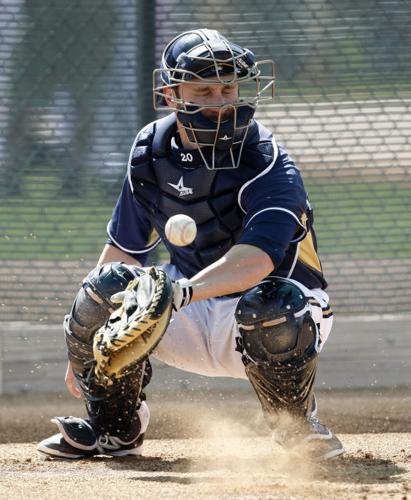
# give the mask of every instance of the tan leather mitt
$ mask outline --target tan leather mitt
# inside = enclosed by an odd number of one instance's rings
[[[173,290],[171,281],[163,270],[152,267],[146,272],[129,283],[125,291],[114,295],[110,300],[122,304],[120,308],[113,312],[105,325],[99,329],[94,338],[93,350],[96,364],[95,369],[96,383],[105,386],[111,385],[114,380],[126,375],[135,369],[135,365],[150,354],[158,344],[165,332],[170,320],[172,309]]]

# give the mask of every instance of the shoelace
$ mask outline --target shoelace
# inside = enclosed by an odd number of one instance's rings
[[[305,441],[309,441],[315,439],[331,439],[333,435],[331,431],[316,418],[312,417],[308,419],[308,422],[310,426],[313,430],[313,432],[304,438]]]

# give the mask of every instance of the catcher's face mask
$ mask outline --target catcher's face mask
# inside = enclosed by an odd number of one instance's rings
[[[252,52],[231,42],[214,30],[203,29],[182,33],[172,40],[164,50],[161,68],[153,71],[153,89],[154,109],[159,110],[176,110],[178,120],[186,132],[189,141],[197,146],[207,168],[235,168],[239,166],[243,145],[257,105],[262,101],[272,101],[274,97],[274,64],[271,60],[256,62]]]

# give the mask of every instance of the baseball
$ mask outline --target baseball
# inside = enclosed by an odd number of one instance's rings
[[[196,236],[197,232],[197,227],[195,221],[190,217],[186,215],[182,214],[177,214],[168,219],[165,228],[165,233],[168,240],[173,244],[177,246],[185,246],[191,244],[194,240]]]

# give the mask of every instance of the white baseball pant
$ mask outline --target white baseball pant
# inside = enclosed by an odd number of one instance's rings
[[[171,366],[187,371],[203,375],[217,377],[229,377],[247,379],[241,357],[241,353],[235,350],[236,345],[235,338],[240,335],[234,314],[239,297],[233,298],[224,297],[209,299],[192,303],[173,313],[172,319],[164,336],[154,352],[153,357]],[[291,280],[299,287],[306,297],[315,299],[320,305],[310,305],[313,320],[319,327],[318,351],[322,348],[330,333],[332,327],[333,317],[329,315],[328,295],[323,289],[309,289],[297,281]],[[173,265],[169,264],[162,266],[171,279],[175,280],[183,277],[182,273]],[[323,312],[328,308],[328,317],[324,317]]]

